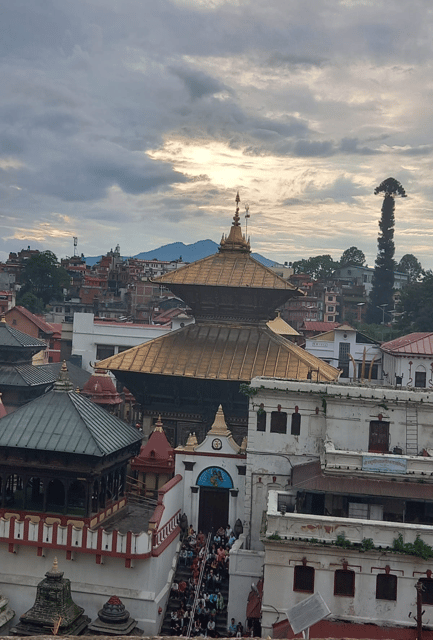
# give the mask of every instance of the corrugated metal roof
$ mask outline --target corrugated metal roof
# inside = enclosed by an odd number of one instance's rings
[[[336,322],[332,322],[314,321],[305,320],[302,326],[301,325],[301,330],[314,331],[325,332],[333,330],[340,326],[340,323]]]
[[[36,386],[54,383],[57,378],[58,373],[54,370],[48,369],[43,365],[39,366],[35,366],[30,364],[14,365],[2,365],[0,368],[0,386]]]
[[[25,347],[45,349],[47,345],[44,341],[38,339],[28,335],[10,326],[5,322],[0,322],[0,347],[4,346],[7,347]]]
[[[102,457],[120,450],[125,447],[141,441],[141,434],[134,428],[117,418],[76,392],[61,392],[53,390],[18,409],[0,420],[0,447],[21,448]]]
[[[298,490],[317,491],[338,494],[363,495],[368,495],[399,498],[405,498],[419,500],[433,500],[432,484],[423,484],[412,482],[395,482],[384,479],[376,480],[360,477],[360,475],[348,476],[340,476],[316,475],[309,479],[301,481],[299,485],[293,484]]]
[[[310,371],[319,371],[318,381],[338,380],[338,370],[270,330],[266,325],[239,325],[206,323],[190,325],[113,356],[98,363],[98,367],[109,369],[113,371],[124,371],[217,380],[250,381],[253,377],[260,376],[305,380]]]
[[[207,257],[153,279],[153,282],[170,286],[170,284],[246,288],[272,289],[281,290],[298,291],[295,286],[274,273],[273,271],[256,260],[248,253],[225,251]],[[299,290],[300,295],[304,294]]]
[[[433,355],[433,333],[429,332],[419,332],[413,333],[407,335],[382,344],[381,349],[389,353],[403,354],[424,355],[429,356]]]

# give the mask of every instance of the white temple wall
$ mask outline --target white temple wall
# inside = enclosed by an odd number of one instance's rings
[[[9,599],[9,604],[16,613],[15,624],[21,614],[32,607],[35,601],[37,585],[51,568],[55,557],[57,557],[60,571],[64,571],[64,577],[70,579],[73,599],[93,621],[104,604],[113,594],[119,597],[132,617],[137,620],[137,625],[149,635],[158,634],[162,614],[157,613],[160,605],[163,610],[168,596],[178,543],[177,537],[164,551],[160,556],[141,560],[133,560],[133,568],[127,569],[123,558],[103,557],[104,564],[96,565],[94,554],[76,554],[73,561],[66,561],[64,551],[46,550],[46,557],[37,557],[35,548],[20,546],[17,553],[9,553],[6,545],[0,545],[0,592]]]

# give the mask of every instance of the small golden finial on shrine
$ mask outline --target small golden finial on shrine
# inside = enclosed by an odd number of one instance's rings
[[[158,419],[155,425],[154,432],[163,432],[163,424],[161,418],[161,414],[159,414]]]

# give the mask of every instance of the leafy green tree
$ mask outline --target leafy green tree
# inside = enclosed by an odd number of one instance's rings
[[[30,311],[31,313],[38,314],[42,313],[44,310],[44,304],[42,299],[38,297],[33,293],[28,290],[26,293],[18,295],[17,300],[17,304],[24,307]]]
[[[51,299],[57,297],[61,297],[63,292],[63,288],[69,286],[70,279],[65,269],[60,266],[54,253],[50,251],[45,251],[31,256],[26,263],[23,275],[23,286],[21,289],[22,296],[28,293],[32,293],[38,298],[42,299],[44,305],[48,304]]]
[[[397,327],[406,333],[416,331],[425,332],[429,332],[433,331],[433,272],[429,269],[421,282],[416,282],[402,290],[398,310],[401,315],[396,315],[397,323]]]
[[[325,254],[304,259],[294,262],[292,266],[295,274],[305,273],[310,275],[314,280],[330,278],[337,267],[338,269],[339,263],[334,261],[329,254]]]
[[[363,266],[366,260],[365,255],[363,251],[354,246],[352,246],[344,251],[341,257],[339,262],[341,266],[348,264]]]
[[[404,273],[408,274],[409,278],[409,284],[413,284],[421,279],[424,273],[424,271],[421,264],[416,257],[412,254],[405,254],[401,259],[397,266],[397,270]]]
[[[395,197],[406,197],[405,190],[398,181],[390,177],[383,181],[374,191],[374,195],[383,194],[384,198],[382,208],[381,218],[379,222],[380,233],[378,237],[378,250],[372,282],[372,290],[370,296],[370,302],[367,311],[367,321],[373,323],[380,323],[382,319],[382,311],[378,306],[385,305],[385,310],[390,311],[393,307],[394,270],[395,266],[394,256],[395,250],[394,239],[395,209]]]

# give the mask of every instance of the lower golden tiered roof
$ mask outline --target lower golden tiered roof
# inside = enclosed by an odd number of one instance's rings
[[[336,381],[339,375],[338,370],[282,337],[277,335],[264,324],[248,325],[221,323],[190,324],[190,325],[103,360],[97,366],[114,371],[122,371],[170,376],[180,376],[201,379],[238,381],[249,382],[253,377],[260,376],[305,380],[311,377],[315,381]]]

